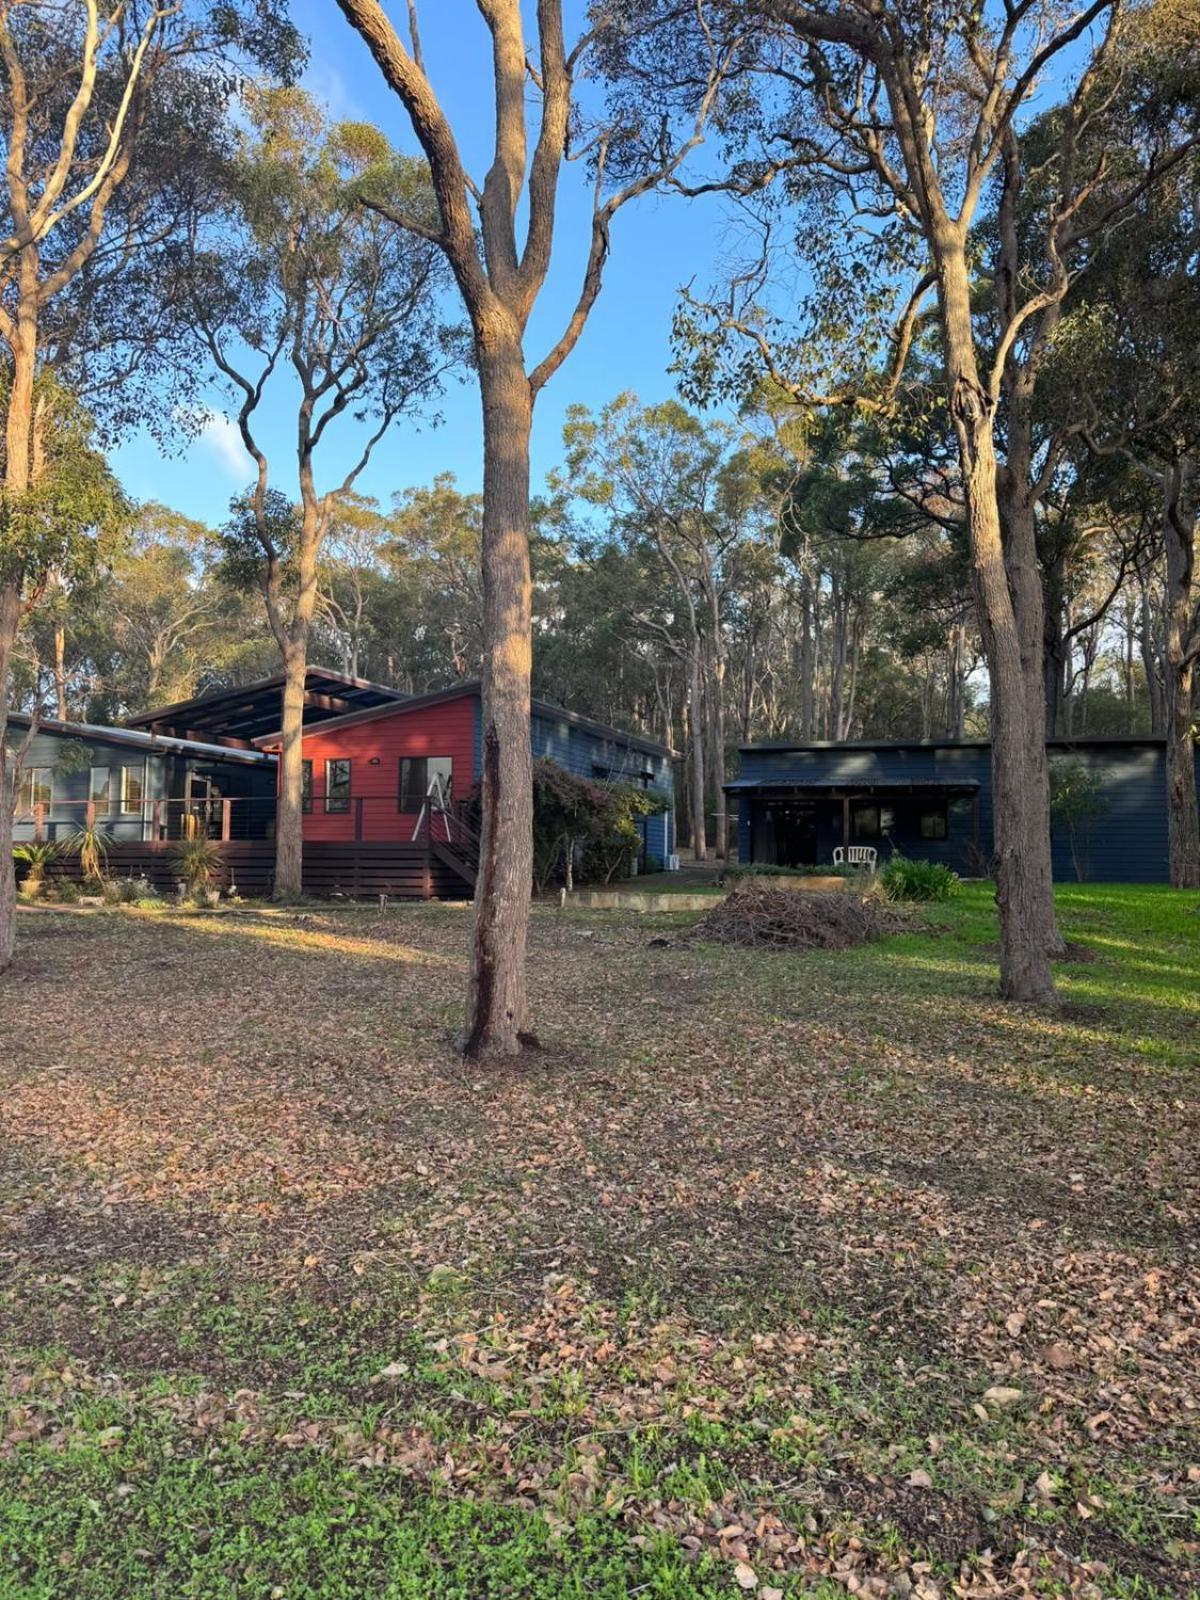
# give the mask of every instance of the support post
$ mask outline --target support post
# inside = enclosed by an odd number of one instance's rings
[[[45,808],[43,803],[39,802],[33,806],[34,838],[35,842],[42,842],[44,838]]]
[[[363,809],[364,801],[362,795],[355,798],[354,823],[354,838],[356,842],[361,842],[363,838]]]
[[[842,842],[844,847],[849,847],[851,840],[850,805],[850,799],[847,795],[842,798]]]
[[[89,799],[85,808],[85,829],[90,832],[94,830],[96,822],[96,806],[94,800]]]
[[[220,837],[222,842],[228,842],[231,836],[231,823],[232,803],[230,798],[226,797],[221,799],[221,828]]]

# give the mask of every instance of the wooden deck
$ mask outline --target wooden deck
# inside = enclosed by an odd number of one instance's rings
[[[424,844],[348,843],[308,842],[304,845],[303,880],[305,893],[318,897],[374,898],[381,894],[407,899],[470,899],[472,888],[448,861],[433,854]],[[223,864],[219,882],[225,890],[233,883],[241,895],[257,899],[270,895],[274,869],[274,841],[233,839],[219,843]],[[108,851],[108,874],[113,877],[145,876],[161,893],[174,893],[177,879],[173,864],[176,841],[116,843]],[[78,858],[65,856],[54,861],[47,875],[80,879]]]

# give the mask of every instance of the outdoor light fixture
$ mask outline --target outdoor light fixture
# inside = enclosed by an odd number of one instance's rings
[[[376,766],[380,765],[380,757],[373,757],[368,760],[368,766]]]

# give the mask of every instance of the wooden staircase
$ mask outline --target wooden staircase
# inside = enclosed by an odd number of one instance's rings
[[[432,855],[456,873],[473,892],[476,883],[480,857],[480,839],[476,832],[452,806],[443,791],[439,780],[435,778],[431,783],[414,829],[413,841],[424,843]]]

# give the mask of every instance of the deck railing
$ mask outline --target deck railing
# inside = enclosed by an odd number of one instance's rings
[[[219,841],[273,839],[278,806],[275,796],[215,796],[210,798],[160,797],[114,807],[95,801],[55,799],[17,807],[14,813],[14,842],[47,842],[64,844],[82,829],[96,829],[116,842],[167,843],[198,834]],[[458,808],[445,797],[426,811],[401,811],[396,794],[351,792],[347,795],[315,793],[303,811],[305,841],[336,843],[376,842],[401,844],[414,842],[471,845],[475,837]]]

